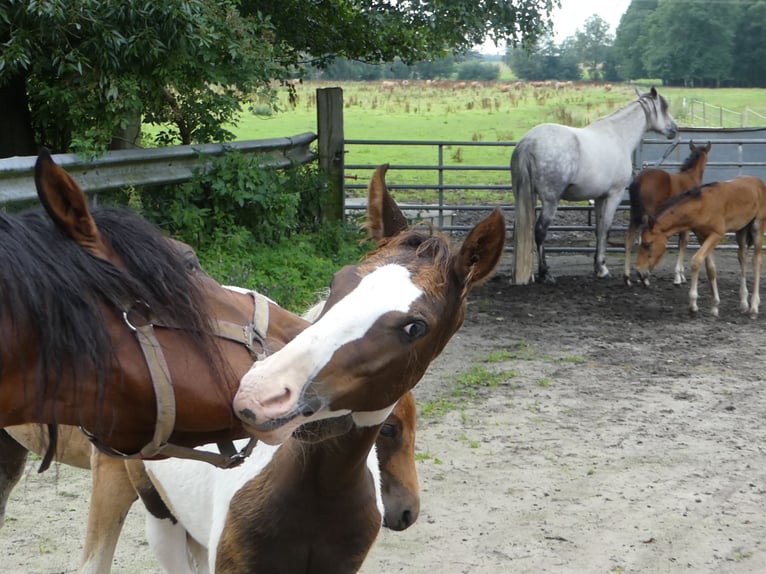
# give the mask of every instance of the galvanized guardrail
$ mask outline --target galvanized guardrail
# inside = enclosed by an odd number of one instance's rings
[[[52,158],[72,175],[86,193],[118,189],[127,186],[136,186],[178,183],[191,180],[195,171],[208,165],[211,158],[232,150],[247,154],[256,154],[261,158],[258,164],[264,167],[280,168],[296,164],[304,164],[314,160],[316,155],[309,147],[318,137],[312,131],[289,137],[221,143],[177,146],[145,149],[112,151],[94,159],[86,160],[74,154],[56,154]],[[36,198],[33,176],[36,157],[25,156],[0,159],[0,204]]]

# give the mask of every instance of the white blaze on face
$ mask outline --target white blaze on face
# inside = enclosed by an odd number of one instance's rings
[[[242,379],[239,390],[234,401],[234,408],[238,413],[247,408],[255,414],[256,424],[288,415],[294,410],[304,387],[331,359],[336,351],[346,344],[363,337],[377,320],[384,314],[394,311],[406,313],[423,291],[412,281],[410,271],[401,265],[389,264],[377,269],[363,277],[355,289],[329,309],[321,319],[308,327],[278,352],[255,364]],[[284,431],[291,431],[298,425],[310,420],[326,418],[329,413],[317,413],[317,417],[298,417],[294,425],[286,425]],[[289,400],[272,400],[288,394]]]

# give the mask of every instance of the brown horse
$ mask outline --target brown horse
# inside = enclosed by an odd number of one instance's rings
[[[700,267],[704,260],[713,295],[712,315],[718,316],[719,298],[713,252],[727,232],[736,232],[740,270],[740,310],[754,317],[758,314],[760,299],[759,292],[760,270],[762,258],[763,236],[766,224],[766,184],[759,178],[752,176],[739,176],[727,181],[712,183],[690,190],[663,204],[654,218],[649,218],[643,233],[636,266],[640,278],[644,280],[664,255],[668,236],[688,228],[697,235],[701,245],[691,261],[691,282],[689,294],[689,306],[692,313],[698,312],[697,301],[698,297],[697,286]],[[752,296],[749,305],[746,277],[746,252],[748,245],[754,245],[753,268],[754,275]]]
[[[124,461],[104,454],[96,450],[77,428],[64,426],[59,429],[59,445],[54,459],[61,463],[92,470],[92,491],[85,544],[79,574],[106,574],[110,572],[115,550],[126,515],[138,496],[129,476],[141,476],[143,462],[134,460]],[[416,412],[414,397],[409,392],[399,402],[382,427],[376,440],[384,518],[383,525],[393,530],[405,530],[417,520],[420,505],[418,481],[414,455]],[[7,429],[6,440],[12,440],[25,459],[27,452],[44,453],[48,445],[46,433],[41,433],[39,425],[22,425]],[[18,478],[8,483],[5,495],[0,487],[0,507],[4,507],[7,497]],[[131,468],[130,474],[126,466]]]
[[[164,570],[175,574],[195,571],[190,565],[189,555],[212,572],[348,572],[345,562],[367,552],[381,526],[380,502],[383,507],[383,524],[401,530],[413,524],[419,510],[418,486],[414,458],[415,400],[408,392],[397,405],[375,440],[379,456],[365,450],[359,439],[360,431],[348,416],[318,421],[302,426],[290,439],[277,447],[261,443],[241,467],[228,471],[189,461],[171,460],[145,463],[147,474],[132,473],[132,479],[147,507],[147,539]],[[314,556],[304,563],[304,554],[308,549]],[[395,428],[402,429],[398,437],[388,436]],[[398,490],[397,485],[413,485]]]
[[[408,228],[407,221],[386,188],[384,178],[387,166],[381,166],[373,175],[368,194],[368,230],[378,246],[361,263],[343,268],[334,277],[322,316],[277,353],[257,362],[243,378],[234,401],[235,412],[254,435],[270,444],[282,443],[303,423],[352,413],[355,424],[366,429],[368,451],[378,430],[398,399],[420,379],[428,366],[462,324],[469,292],[472,287],[488,278],[502,255],[505,238],[505,224],[501,211],[496,209],[470,231],[459,250],[454,250],[445,236],[429,228]]]
[[[248,436],[230,407],[240,379],[254,361],[245,344],[253,343],[253,351],[263,352],[259,337],[270,351],[279,348],[307,325],[305,321],[261,299],[256,310],[254,298],[231,294],[203,272],[190,247],[165,238],[157,229],[127,209],[90,208],[80,186],[44,152],[38,158],[34,177],[44,210],[31,210],[18,215],[0,214],[0,427],[33,422],[83,426],[99,444],[142,457],[168,454],[165,443],[187,447]],[[268,328],[261,328],[253,341],[254,315],[269,317]]]
[[[679,173],[671,173],[658,168],[646,168],[636,175],[629,186],[630,208],[630,221],[625,237],[625,255],[624,280],[626,285],[630,285],[631,250],[633,245],[636,231],[640,229],[646,217],[654,215],[661,204],[687,190],[697,187],[701,184],[711,145],[709,141],[705,146],[696,146],[690,140],[689,145],[691,153],[681,165]],[[684,255],[689,236],[689,230],[679,232],[678,253],[675,270],[674,284],[679,285],[686,282],[684,271]]]

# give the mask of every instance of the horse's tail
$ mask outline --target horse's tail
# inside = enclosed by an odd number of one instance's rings
[[[641,188],[641,179],[639,174],[632,180],[628,188],[630,205],[630,221],[632,226],[637,229],[641,226],[645,211],[643,203],[640,196]]]
[[[534,280],[533,265],[535,254],[535,241],[534,236],[536,196],[532,180],[530,157],[521,142],[515,147],[511,160],[512,187],[515,199],[513,282],[517,284],[526,284]]]

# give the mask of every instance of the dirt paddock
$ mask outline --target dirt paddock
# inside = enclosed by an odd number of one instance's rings
[[[765,316],[752,320],[738,313],[736,253],[719,251],[720,319],[710,318],[708,282],[700,281],[700,316],[691,319],[687,311],[687,287],[672,286],[672,258],[665,259],[650,289],[622,285],[620,256],[607,257],[614,278],[602,281],[591,277],[591,258],[577,255],[549,256],[557,286],[510,286],[508,268],[473,293],[465,325],[416,389],[421,412],[418,433],[418,466],[422,488],[422,509],[418,522],[405,533],[383,532],[361,571],[365,574],[439,572],[443,574],[554,573],[741,573],[766,571],[766,422],[766,394],[763,357]],[[84,530],[89,484],[88,473],[61,466],[37,477],[33,466],[12,495],[5,526],[0,532],[0,573],[76,572]],[[119,573],[153,573],[159,571],[142,536],[142,511],[137,505],[128,517],[113,571]]]

